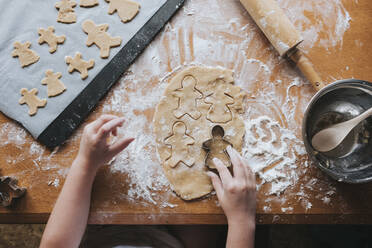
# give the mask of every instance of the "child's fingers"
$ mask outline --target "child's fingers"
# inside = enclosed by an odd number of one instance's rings
[[[219,177],[214,173],[210,171],[209,172],[208,170],[207,175],[210,176],[213,186],[216,192],[218,198],[221,199],[223,191],[223,188],[222,183]]]
[[[242,163],[242,165],[245,171],[247,181],[250,182],[256,183],[255,182],[255,174],[249,164],[247,160],[240,156],[240,159]]]
[[[110,153],[114,156],[126,148],[134,139],[135,138],[124,138],[120,140],[111,145],[109,148]]]
[[[117,136],[117,128],[115,128],[112,132],[113,135],[116,136]]]
[[[108,122],[114,119],[117,119],[118,117],[119,116],[105,114],[103,115],[102,115],[95,121],[90,124],[93,126],[91,126],[94,131],[97,132],[102,126],[103,125]]]
[[[222,161],[217,158],[213,158],[213,161],[217,170],[218,171],[223,185],[225,185],[229,182],[231,181],[232,177],[229,171],[226,166],[222,163]]]
[[[235,178],[242,182],[247,180],[246,179],[245,170],[242,163],[239,153],[234,149],[230,146],[228,146],[227,149],[227,151],[230,157],[231,161],[233,165],[233,169],[234,175]]]
[[[116,118],[114,119],[109,121],[102,126],[98,131],[98,139],[100,139],[107,138],[110,133],[115,129],[123,124],[124,120],[124,118]]]

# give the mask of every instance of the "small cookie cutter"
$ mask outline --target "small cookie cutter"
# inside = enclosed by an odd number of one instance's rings
[[[233,146],[230,142],[225,139],[224,138],[224,129],[219,125],[217,125],[213,127],[211,132],[212,138],[204,142],[203,141],[202,147],[207,153],[205,159],[205,164],[208,168],[212,169],[216,169],[215,168],[214,164],[210,164],[208,161],[208,157],[209,157],[211,151],[210,146],[211,144],[216,143],[216,139],[220,139],[220,143],[221,141],[226,143],[226,147],[228,147],[230,145],[232,148]],[[223,150],[223,151],[227,158],[229,163],[227,167],[230,167],[232,164],[230,157],[225,147]]]
[[[22,197],[25,193],[26,192],[26,188],[21,188],[17,186],[17,180],[11,177],[0,177],[0,203],[3,207],[7,207],[11,205],[13,201],[13,199]]]

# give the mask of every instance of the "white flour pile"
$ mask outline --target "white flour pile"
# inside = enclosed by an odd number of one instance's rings
[[[292,207],[287,206],[286,197],[281,197],[298,182],[298,178],[306,173],[307,163],[296,161],[305,154],[300,135],[300,119],[308,101],[314,92],[295,71],[286,64],[272,48],[267,48],[267,42],[237,0],[188,0],[183,8],[164,29],[113,89],[105,101],[102,113],[113,113],[126,117],[126,123],[119,131],[119,135],[135,137],[136,139],[125,152],[121,153],[111,165],[110,172],[128,174],[129,192],[122,192],[123,198],[146,204],[153,204],[160,208],[177,206],[172,203],[173,194],[169,189],[169,185],[162,171],[156,154],[154,138],[152,131],[152,113],[162,94],[168,80],[162,80],[181,68],[193,64],[212,66],[220,66],[234,70],[236,84],[248,92],[247,109],[245,115],[246,133],[243,153],[259,176],[259,189],[270,183],[270,189],[265,192],[267,198],[262,210],[271,211],[271,202],[280,202],[283,212],[293,211]],[[317,0],[313,1],[279,0],[279,5],[284,8],[286,13],[306,40],[302,45],[305,52],[314,47],[333,49],[341,45],[345,31],[349,28],[350,16],[340,0]],[[53,154],[47,157],[43,148],[35,142],[30,145],[29,152],[23,159],[32,159],[36,168],[53,172],[48,182],[51,186],[60,187],[60,178],[66,177],[67,169],[53,162]],[[10,123],[0,126],[0,148],[10,143],[17,146],[24,145],[25,131],[14,124]],[[297,194],[304,209],[309,209],[312,205],[305,191],[310,190],[313,184],[307,183],[300,185]],[[329,205],[335,192],[324,189],[324,193],[320,194],[315,198]],[[279,78],[271,79],[271,73],[280,69]],[[79,139],[82,134],[75,134],[73,139]],[[166,193],[158,194],[163,189]],[[311,18],[317,20],[313,24]],[[298,95],[302,97],[300,102]]]

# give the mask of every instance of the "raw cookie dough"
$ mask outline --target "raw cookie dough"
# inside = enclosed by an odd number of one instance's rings
[[[226,167],[230,167],[231,166],[231,162],[229,154],[228,154],[226,149],[227,147],[232,145],[231,143],[224,139],[224,131],[222,127],[218,125],[214,126],[216,127],[213,127],[211,135],[211,139],[208,140],[203,143],[202,146],[207,152],[205,163],[210,169],[216,169],[215,165],[213,161],[214,158],[218,158]]]
[[[47,43],[49,46],[49,51],[50,53],[54,53],[57,49],[57,45],[60,44],[64,43],[66,37],[64,35],[58,36],[57,37],[54,33],[54,28],[53,26],[49,26],[47,29],[39,28],[38,33],[40,37],[39,36],[38,43],[40,44]]]
[[[119,37],[112,37],[108,34],[106,32],[108,28],[108,24],[103,24],[97,25],[91,20],[87,20],[83,22],[82,27],[84,31],[84,32],[88,34],[88,38],[87,39],[86,44],[88,47],[94,44],[96,44],[96,46],[100,48],[100,54],[101,58],[105,58],[109,57],[109,55],[111,47],[113,47],[120,46],[122,39]]]
[[[194,164],[194,160],[193,156],[189,151],[189,146],[194,144],[194,139],[186,134],[186,125],[182,122],[176,122],[173,126],[173,130],[172,135],[164,140],[165,144],[170,146],[171,150],[171,153],[169,157],[165,162],[165,164],[173,168],[177,166],[178,164],[182,163],[190,167]]]
[[[14,57],[18,57],[22,67],[25,67],[32,64],[37,62],[40,58],[37,54],[37,53],[30,49],[29,48],[31,45],[30,41],[29,43],[28,41],[23,44],[17,41],[13,43],[14,49],[12,52],[12,56]]]
[[[98,0],[80,0],[80,2],[79,6],[82,7],[91,7],[95,6],[99,4]]]
[[[230,110],[229,105],[231,105],[234,103],[234,99],[225,92],[224,85],[222,84],[217,87],[217,88],[215,92],[205,98],[205,102],[211,105],[208,111],[207,118],[208,119],[212,122],[217,123],[225,123],[232,120],[232,114]]]
[[[183,70],[176,74],[170,81],[156,109],[154,117],[154,132],[156,137],[157,149],[161,162],[163,170],[171,185],[173,190],[183,199],[190,200],[202,197],[210,193],[213,189],[209,176],[205,173],[209,170],[205,164],[207,151],[202,147],[204,142],[211,139],[212,128],[218,125],[222,127],[224,131],[223,139],[232,144],[232,146],[240,152],[242,147],[245,130],[244,123],[240,115],[243,111],[243,100],[246,95],[239,86],[234,86],[232,71],[220,68],[202,67],[195,66]],[[183,145],[188,144],[188,155],[181,159],[188,159],[188,156],[192,156],[194,160],[194,164],[190,167],[183,163],[179,163],[174,167],[170,166],[166,161],[174,154],[172,148],[168,144],[170,140],[166,140],[174,134],[174,125],[181,121],[185,126],[185,135],[194,139],[194,143],[188,142],[183,142]],[[228,104],[231,115],[231,120],[224,123],[214,123],[207,118],[211,105],[205,102],[205,98],[212,95],[216,97],[217,90],[221,90],[233,99],[233,104]],[[175,110],[179,108],[179,98],[176,93],[186,85],[194,84],[195,81],[194,88],[203,96],[200,98],[195,98],[193,89],[188,92],[192,94],[188,99],[192,102],[188,106],[196,106],[196,110],[201,113],[200,117],[197,119],[192,118],[188,113],[178,118],[173,114]],[[231,99],[229,97],[229,101],[224,101],[229,103]],[[194,108],[189,111],[194,111]]]
[[[76,13],[75,13],[73,8],[76,7],[76,3],[75,1],[67,0],[61,0],[61,1],[56,3],[55,6],[59,11],[58,14],[57,21],[63,23],[75,23],[77,18]]]
[[[131,21],[138,13],[141,5],[136,2],[129,0],[107,0],[105,1],[109,3],[109,7],[108,14],[113,14],[116,10],[121,20],[121,21],[125,23]]]
[[[29,108],[29,112],[28,112],[30,116],[34,115],[37,113],[37,109],[45,106],[47,102],[46,99],[39,99],[36,95],[38,92],[39,91],[35,88],[34,88],[29,91],[25,88],[22,88],[20,92],[22,96],[19,101],[19,104],[27,104]]]
[[[61,72],[53,73],[53,70],[50,69],[45,72],[46,77],[41,81],[43,85],[47,85],[47,91],[48,97],[56,96],[64,92],[66,89],[65,85],[59,80],[62,76]]]
[[[71,73],[75,70],[79,72],[81,75],[81,79],[83,79],[83,80],[88,77],[88,69],[90,69],[94,67],[94,60],[92,59],[88,61],[83,60],[82,57],[81,53],[77,52],[76,53],[74,58],[73,58],[69,56],[66,56],[65,59],[67,66],[68,64],[68,69],[69,73]]]

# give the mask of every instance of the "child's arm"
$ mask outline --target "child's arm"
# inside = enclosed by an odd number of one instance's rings
[[[228,221],[228,234],[226,247],[231,248],[254,248],[255,219],[256,203],[256,187],[254,174],[249,167],[246,161],[240,156],[238,152],[229,146],[227,150],[230,156],[233,166],[233,176],[220,160],[216,159],[213,160],[219,173],[220,178],[214,172],[207,172],[211,177],[213,185],[220,203],[224,211]]]
[[[128,146],[134,139],[121,139],[113,144],[107,144],[107,139],[111,133],[117,135],[117,127],[122,126],[124,119],[111,115],[103,115],[98,119],[85,127],[80,144],[79,152],[72,165],[63,187],[52,212],[43,235],[40,247],[78,247],[85,230],[89,213],[91,190],[96,173],[100,166],[108,162],[117,154]]]

